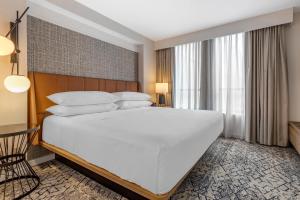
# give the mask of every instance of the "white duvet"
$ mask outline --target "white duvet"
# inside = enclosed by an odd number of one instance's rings
[[[170,191],[183,176],[188,172],[207,149],[223,130],[223,114],[211,111],[194,111],[165,108],[150,107],[145,108],[126,110],[120,110],[103,113],[90,114],[68,117],[50,116],[45,119],[43,125],[43,140],[48,143],[64,149],[91,163],[103,168],[124,179],[137,184],[155,194],[163,194]]]

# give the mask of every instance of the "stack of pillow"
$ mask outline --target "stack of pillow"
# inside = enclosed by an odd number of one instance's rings
[[[111,93],[95,91],[76,91],[74,92],[66,92],[56,93],[49,96],[48,97],[51,101],[57,104],[48,108],[47,111],[55,115],[62,116],[68,116],[85,114],[105,112],[115,110],[119,107],[114,103],[120,99]]]
[[[114,92],[116,93],[112,93],[119,98],[119,102],[118,100],[116,103],[119,107],[119,109],[129,109],[143,107],[147,107],[151,105],[152,104],[151,100],[150,102],[151,96],[145,93],[133,92]]]
[[[75,91],[73,92],[66,92],[56,93],[48,96],[48,100],[49,99],[57,105],[52,106],[47,109],[47,111],[55,115],[60,116],[69,116],[86,114],[95,113],[107,112],[112,111],[119,109],[129,109],[149,106],[152,104],[150,95],[144,93],[134,92],[120,92],[112,93],[97,91]]]

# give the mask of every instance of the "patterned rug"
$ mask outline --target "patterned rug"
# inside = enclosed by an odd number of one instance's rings
[[[186,200],[207,199],[207,200],[220,199],[289,199],[293,200],[300,199],[300,156],[291,148],[270,147],[266,146],[249,144],[245,142],[238,140],[219,138],[210,147],[171,199],[174,200]],[[116,200],[125,200],[126,198],[102,186],[96,182],[90,179],[57,161],[50,161],[34,168],[41,179],[41,185],[27,199],[83,199]]]

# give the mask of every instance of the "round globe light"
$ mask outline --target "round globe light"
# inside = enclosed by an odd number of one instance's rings
[[[5,56],[10,54],[13,53],[14,49],[15,49],[15,45],[14,44],[11,40],[5,37],[0,35],[0,56]]]
[[[7,90],[14,93],[21,93],[27,91],[30,87],[30,82],[28,78],[24,76],[20,75],[9,75],[11,76],[7,76],[4,81],[4,85]]]

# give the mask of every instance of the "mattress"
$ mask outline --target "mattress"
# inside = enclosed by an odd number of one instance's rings
[[[119,110],[110,112],[81,115],[69,117],[49,116],[43,121],[43,141],[61,148],[80,157],[88,162],[105,169],[114,174],[126,180],[137,184],[155,194],[163,194],[169,192],[194,165],[223,130],[223,114],[212,111],[194,111],[168,108],[150,107],[144,108],[125,110]]]

